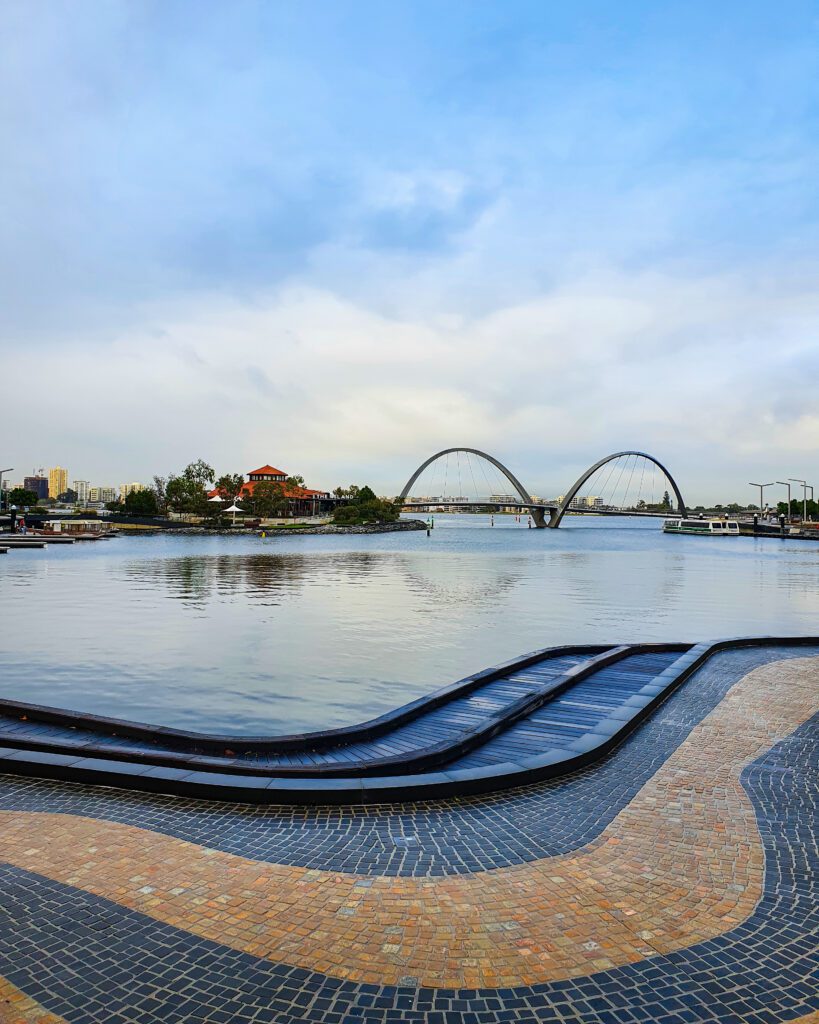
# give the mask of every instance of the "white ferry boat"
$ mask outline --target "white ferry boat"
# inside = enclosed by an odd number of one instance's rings
[[[669,519],[663,523],[663,532],[668,533],[721,536],[740,536],[739,523],[721,519]]]

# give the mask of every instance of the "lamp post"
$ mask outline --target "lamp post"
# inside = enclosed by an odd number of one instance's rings
[[[811,492],[811,500],[813,503],[814,499],[814,489],[812,485],[806,485],[806,488],[810,490]]]
[[[763,510],[763,492],[765,488],[769,487],[774,485],[773,482],[764,484],[749,482],[750,486],[758,487],[760,491],[760,515]]]
[[[791,481],[799,483],[803,486],[803,517],[802,521],[805,522],[806,521],[806,517],[807,485],[805,480],[798,478],[787,478]]]
[[[8,467],[10,468],[0,469],[0,510],[2,510],[3,502],[3,493],[2,484],[3,474],[11,472],[15,469],[12,467]]]
[[[776,483],[786,487],[788,492],[787,507],[787,518],[790,523],[791,515],[791,487],[789,482],[783,481],[776,481]]]

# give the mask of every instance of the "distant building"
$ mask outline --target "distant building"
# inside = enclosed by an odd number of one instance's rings
[[[58,496],[66,491],[68,487],[68,471],[60,466],[50,468],[48,476],[48,497],[56,499]]]
[[[119,494],[120,500],[124,502],[125,498],[131,493],[135,493],[140,492],[146,489],[144,484],[137,482],[133,482],[126,484],[121,484],[119,488]]]
[[[89,501],[92,503],[105,503],[117,500],[117,492],[114,487],[106,486],[100,486],[96,487],[91,487],[89,493]]]
[[[600,508],[604,507],[603,498],[598,496],[580,496],[578,495],[573,498],[568,507],[569,509],[590,508]],[[562,504],[566,495],[561,495],[556,499],[558,504]]]
[[[23,485],[24,489],[34,492],[39,500],[45,499],[49,497],[49,477],[39,476],[25,476]]]
[[[80,504],[86,504],[90,499],[89,495],[90,489],[90,482],[87,480],[73,480],[73,488],[77,495],[77,502]]]
[[[288,511],[284,514],[294,516],[307,516],[328,513],[338,504],[338,500],[333,498],[329,492],[302,487],[291,487],[286,484],[288,474],[268,464],[248,473],[248,481],[244,483],[237,499],[240,503],[243,496],[251,496],[257,484],[264,482],[271,482],[281,485],[288,500]],[[209,498],[219,495],[219,489],[214,489],[207,494]]]
[[[288,477],[284,472],[269,465],[266,465],[248,473],[249,483],[253,484],[260,481],[270,481],[280,483],[284,483]],[[249,493],[252,493],[253,488],[246,484],[244,489],[247,489]]]

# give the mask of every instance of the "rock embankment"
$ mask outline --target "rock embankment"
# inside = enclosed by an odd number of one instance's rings
[[[295,536],[325,534],[377,534],[395,532],[401,532],[427,529],[426,523],[420,520],[399,520],[393,523],[345,526],[332,524],[328,524],[320,526],[299,528],[287,527],[275,527],[263,528],[255,532],[268,536],[273,535],[286,535]]]

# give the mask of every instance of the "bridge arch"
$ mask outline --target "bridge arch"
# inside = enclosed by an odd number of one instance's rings
[[[565,496],[563,501],[559,507],[553,511],[547,525],[551,528],[557,528],[571,503],[587,480],[604,465],[618,458],[626,456],[636,456],[644,458],[655,464],[667,478],[674,492],[676,498],[680,516],[685,517],[687,512],[682,495],[676,482],[666,467],[657,459],[648,453],[640,451],[623,451],[611,454],[600,460],[590,467],[573,485]]]
[[[520,481],[497,459],[483,451],[466,447],[454,447],[437,452],[420,465],[407,482],[396,500],[401,502],[405,500],[412,486],[427,467],[441,457],[453,453],[463,452],[476,455],[494,465],[512,485],[524,504],[533,504],[531,496]]]

